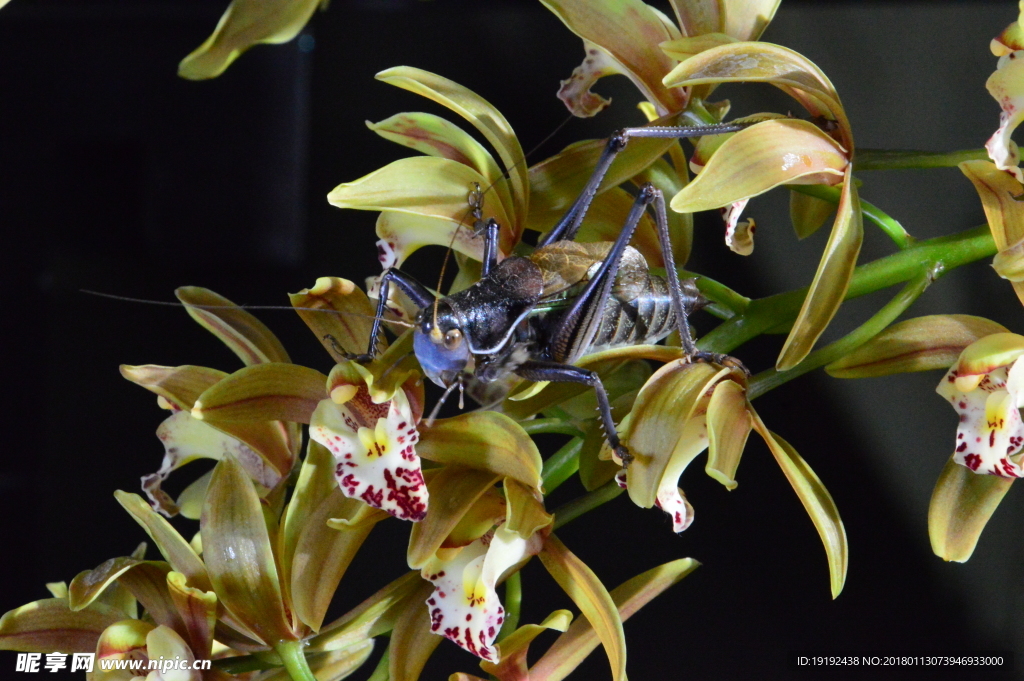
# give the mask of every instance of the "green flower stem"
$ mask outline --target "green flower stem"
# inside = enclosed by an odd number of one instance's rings
[[[542,473],[542,485],[545,493],[549,493],[555,489],[577,472],[579,468],[579,456],[583,443],[583,436],[576,436],[543,462]]]
[[[569,435],[575,437],[582,437],[584,434],[582,430],[574,424],[558,418],[540,418],[521,422],[520,425],[528,435],[533,435],[543,433],[552,433]]]
[[[702,101],[696,98],[691,98],[687,105],[686,109],[681,113],[681,125],[708,125],[715,124],[719,122],[705,107]]]
[[[855,272],[845,298],[850,299],[908,281],[926,272],[934,272],[936,278],[957,267],[994,255],[996,248],[987,225],[953,235],[918,242],[909,248],[858,267]],[[745,312],[723,323],[697,342],[702,350],[727,354],[750,339],[772,330],[783,330],[796,316],[807,292],[807,287],[752,301]]]
[[[714,303],[708,310],[724,318],[730,318],[734,315],[744,313],[752,299],[743,296],[730,288],[704,275],[684,270],[679,270],[680,279],[696,278],[698,290]],[[651,272],[664,277],[664,268],[651,268]],[[719,309],[718,313],[713,309],[717,306]]]
[[[792,369],[781,372],[774,368],[761,372],[751,379],[747,392],[748,398],[753,399],[791,380],[812,370],[825,365],[849,353],[878,334],[888,326],[916,300],[933,281],[932,273],[923,273],[910,282],[887,304],[866,322],[849,334],[838,340],[813,352]]]
[[[280,667],[280,661],[271,662],[256,654],[250,654],[241,656],[217,659],[212,661],[211,667],[232,675],[242,674],[246,672],[258,671]]]
[[[555,518],[552,529],[556,530],[578,517],[617,497],[625,491],[613,479],[607,483],[578,498],[568,502],[554,511]]]
[[[521,573],[516,571],[504,581],[505,589],[503,602],[505,611],[505,618],[498,636],[495,641],[500,643],[503,639],[517,629],[520,616],[522,597],[522,590]]]
[[[390,649],[390,644],[384,651],[382,656],[370,677],[366,681],[389,681],[390,677],[389,667]]]
[[[876,170],[917,169],[948,167],[955,167],[961,162],[971,160],[986,160],[988,156],[985,149],[975,149],[946,152],[930,152],[907,150],[856,149],[854,163],[856,171]]]
[[[308,664],[304,655],[304,644],[300,641],[282,641],[273,647],[275,651],[279,655],[292,681],[317,681]]]
[[[908,248],[914,244],[916,240],[910,236],[899,222],[871,203],[862,199],[860,203],[863,216],[878,226],[896,245],[901,250]],[[839,188],[822,185],[787,185],[790,189],[837,205],[841,197]]]

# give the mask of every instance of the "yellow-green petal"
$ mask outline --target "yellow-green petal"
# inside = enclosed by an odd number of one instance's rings
[[[669,0],[684,36],[700,37],[706,34],[722,33],[724,26],[724,21],[722,4],[721,0]]]
[[[134,619],[129,619],[115,623],[102,632],[96,645],[95,652],[96,656],[101,662],[107,660],[118,660],[144,658],[148,657],[146,648],[147,636],[156,626],[151,623]],[[102,681],[132,679],[130,672],[121,676],[116,672],[98,675]]]
[[[212,589],[210,578],[205,565],[190,545],[170,524],[166,519],[155,512],[139,495],[118,490],[114,494],[115,498],[122,506],[142,527],[154,542],[164,558],[174,570],[185,575],[190,586],[207,591]]]
[[[626,677],[626,649],[624,632],[620,615],[615,603],[598,577],[554,535],[550,534],[546,539],[539,556],[545,568],[581,611],[596,633],[607,653],[614,681],[624,681]]]
[[[734,381],[720,381],[716,386],[707,407],[707,423],[709,443],[709,452],[706,470],[708,474],[731,490],[737,486],[735,475],[752,426],[752,420],[749,413],[749,407],[744,388]]]
[[[825,221],[835,210],[836,206],[831,202],[796,191],[790,191],[790,218],[798,239],[803,239],[813,234],[823,225]]]
[[[416,681],[430,656],[443,639],[431,632],[431,622],[428,608],[423,605],[432,592],[434,586],[425,580],[414,593],[408,598],[405,606],[396,619],[390,640],[389,655],[389,681]]]
[[[204,559],[216,594],[225,607],[268,645],[295,638],[286,616],[277,569],[259,498],[247,474],[235,460],[227,458],[218,463],[211,481],[201,519]]]
[[[529,678],[527,655],[530,645],[535,638],[547,630],[553,630],[565,633],[574,618],[569,610],[556,610],[549,615],[539,624],[528,624],[520,627],[495,645],[499,652],[498,663],[481,660],[481,669],[503,681],[518,681]],[[597,643],[595,636],[594,647]],[[548,678],[546,675],[539,678]]]
[[[678,212],[693,212],[718,208],[758,195],[782,184],[838,184],[848,166],[847,151],[812,123],[796,119],[774,119],[755,124],[733,135],[717,149],[702,172],[670,201],[671,208]]]
[[[450,418],[436,421],[433,426],[423,429],[417,449],[419,456],[428,460],[448,465],[457,465],[488,472],[501,477],[510,477],[536,489],[540,488],[541,457],[534,442],[517,423],[507,416],[492,411],[466,413]]]
[[[1024,237],[1024,205],[1018,199],[1024,191],[1024,187],[1008,173],[1000,170],[993,164],[987,161],[967,161],[958,165],[963,173],[970,179],[979,195],[997,250],[1001,252],[1019,243]],[[1024,303],[1024,282],[1014,281],[1012,285],[1019,299]]]
[[[958,377],[979,377],[989,373],[997,368],[1013,364],[1017,358],[1024,354],[1024,336],[1007,332],[988,334],[968,346],[961,354],[956,368]]]
[[[514,532],[525,538],[531,537],[536,533],[551,525],[553,518],[545,509],[541,495],[534,489],[522,483],[511,478],[505,478],[504,483],[505,494],[508,502],[507,511],[507,520],[504,526],[507,530]]]
[[[488,185],[481,187],[481,191],[494,191],[498,193],[508,215],[515,215],[515,210],[508,183],[497,163],[485,147],[462,129],[441,117],[421,112],[410,112],[397,114],[378,123],[366,122],[369,128],[386,139],[403,145],[427,155],[443,157],[462,163],[475,169],[488,180]]]
[[[483,494],[497,482],[499,475],[489,471],[469,469],[459,466],[449,465],[433,475],[426,485],[432,497],[425,517],[411,528],[407,554],[407,562],[410,568],[418,569],[431,559],[446,539]]]
[[[185,306],[188,314],[202,326],[215,335],[247,365],[269,362],[290,362],[289,356],[275,335],[255,317],[229,300],[205,288],[189,286],[176,289],[175,294]]]
[[[471,231],[472,222],[469,193],[475,185],[488,186],[487,179],[470,166],[445,158],[427,156],[403,158],[354,181],[339,185],[328,194],[328,201],[336,207],[369,210],[393,211],[442,220]],[[511,222],[496,193],[488,192],[483,195],[483,213],[497,220],[508,234],[515,234],[516,223]],[[420,238],[427,243],[434,243],[428,234]]]
[[[697,568],[701,564],[691,558],[681,558],[656,567],[628,580],[611,591],[610,595],[619,613],[621,620],[625,621],[641,608]],[[559,681],[567,676],[595,649],[599,642],[598,636],[588,619],[578,619],[552,645],[530,670],[533,677],[550,681]]]
[[[781,0],[719,0],[723,6],[723,13],[725,20],[724,32],[740,41],[753,41],[758,39],[774,16]]]
[[[327,376],[314,369],[294,364],[273,362],[246,367],[235,372],[208,389],[197,399],[191,413],[194,418],[213,422],[282,420],[309,424],[310,416],[320,401],[328,397],[326,390]]]
[[[203,681],[203,677],[199,672],[192,669],[192,665],[195,661],[195,655],[181,636],[171,628],[164,625],[159,625],[150,631],[146,636],[146,642],[147,658],[155,660],[180,660],[186,667],[174,681]],[[170,681],[170,673],[163,676]]]
[[[569,80],[563,82],[563,89],[575,79],[585,79],[585,85],[579,94],[585,94],[595,77],[589,73],[589,62],[595,59],[596,51],[616,66],[616,71],[629,77],[646,99],[656,104],[662,114],[681,110],[686,104],[686,93],[665,88],[660,79],[674,65],[674,61],[659,49],[659,43],[679,38],[679,30],[658,11],[640,0],[542,0],[544,5],[550,10],[574,33],[583,39],[587,56],[582,65],[575,70]],[[573,99],[565,103],[574,111]],[[606,69],[599,75],[605,75]]]
[[[319,277],[313,287],[289,295],[290,300],[299,315],[336,362],[346,360],[344,352],[359,354],[365,352],[376,310],[366,294],[351,281],[337,277]],[[386,350],[387,343],[382,334],[379,347]]]
[[[1024,281],[1024,239],[1000,251],[994,256],[992,264],[993,268],[999,276],[1012,282],[1017,283]]]
[[[300,621],[315,631],[319,630],[338,585],[355,556],[377,522],[389,516],[386,512],[368,506],[360,500],[346,498],[336,485],[327,498],[323,500],[308,518],[298,537],[290,569],[290,590],[293,610]],[[328,520],[336,521],[328,525]]]
[[[685,37],[661,43],[660,48],[669,56],[679,61],[683,61],[699,53],[715,47],[737,41],[737,39],[721,32],[708,32],[697,34],[689,34]],[[698,3],[686,3],[693,6]]]
[[[903,321],[886,329],[851,353],[824,367],[830,375],[837,378],[862,378],[936,369],[946,369],[954,364],[964,349],[982,337],[1007,331],[1002,325],[984,318],[968,315],[930,315]]]
[[[532,202],[532,211],[547,212],[564,211],[573,203],[592,174],[595,165],[606,145],[606,140],[589,140],[572,144],[557,154],[530,167],[529,172]],[[634,138],[616,158],[598,189],[599,194],[635,176],[660,158],[678,140],[651,138]],[[655,125],[672,125],[676,123],[676,119],[668,118],[657,121]]]
[[[456,220],[445,217],[437,217],[393,210],[384,211],[377,217],[376,232],[378,238],[379,259],[384,267],[400,267],[413,252],[427,245],[449,246],[455,251],[477,261],[482,260],[484,239],[474,236],[473,219],[469,211],[468,190],[464,193],[462,210],[456,216]],[[499,252],[510,253],[513,245],[512,232],[502,226],[499,235]]]
[[[192,80],[197,80],[213,78],[224,72],[230,64],[249,48],[260,43],[278,44],[290,41],[299,33],[309,20],[316,8],[324,0],[233,0],[221,18],[213,34],[198,48],[181,61],[178,72],[181,77]]]
[[[199,520],[206,493],[212,473],[212,469],[188,485],[175,501],[180,515],[191,520]]]
[[[792,50],[781,46],[763,42],[736,42],[706,50],[682,62],[663,79],[668,87],[687,87],[700,84],[714,84],[728,82],[765,82],[776,86],[799,101],[813,118],[821,117],[836,121],[839,142],[852,153],[853,141],[849,123],[834,87],[826,76],[812,61]]]
[[[669,482],[674,485],[682,471],[707,445],[703,436],[703,419],[692,417],[695,412],[706,407],[706,393],[723,372],[706,363],[690,363],[678,360],[664,366],[654,374],[637,396],[627,430],[622,439],[635,459],[627,469],[628,492],[632,502],[643,508],[651,508],[656,502],[662,481],[674,476]]]
[[[767,429],[756,412],[752,412],[754,427],[764,439],[777,462],[793,488],[816,528],[825,548],[829,568],[832,598],[838,597],[844,587],[848,566],[848,544],[844,527],[837,508],[831,496],[819,478],[790,444]]]
[[[48,653],[54,652],[75,653],[95,652],[99,636],[107,627],[124,618],[124,614],[113,608],[100,604],[94,604],[88,608],[77,611],[70,610],[66,599],[53,598],[35,601],[9,611],[0,618],[0,650]]]
[[[311,439],[307,446],[307,452],[300,468],[291,498],[283,513],[278,534],[278,555],[280,560],[282,584],[288,587],[296,545],[302,532],[317,509],[338,486],[334,475],[335,461],[332,455],[323,445]]]
[[[123,377],[147,389],[161,397],[178,409],[187,411],[192,409],[195,401],[201,393],[226,376],[226,372],[211,368],[187,365],[175,367],[155,365],[143,365],[139,366],[121,365],[120,372]]]
[[[205,423],[194,418],[187,412],[176,412],[162,422],[157,430],[157,436],[165,447],[165,454],[159,470],[144,477],[142,481],[143,489],[159,511],[168,516],[174,516],[178,511],[168,495],[160,488],[170,473],[196,459],[205,458],[219,460],[229,455],[237,458],[243,465],[251,477],[265,490],[275,487],[282,477],[291,467],[290,450],[283,446],[269,449],[273,454],[280,451],[283,455],[278,458],[270,459],[225,431],[230,429],[216,429]],[[257,435],[262,444],[274,445],[280,441],[273,438],[275,434],[267,422],[262,432],[245,424],[245,430]]]
[[[947,561],[966,562],[973,553],[981,533],[1015,479],[993,475],[980,475],[950,459],[945,465],[936,483],[929,506],[928,517],[929,535],[933,553]]]
[[[121,576],[143,562],[131,557],[119,557],[108,560],[101,564],[97,568],[79,573],[72,581],[68,588],[68,597],[69,607],[73,610],[80,610],[88,606],[112,587],[125,588],[116,582]],[[170,569],[168,564],[160,562],[160,569],[164,576]],[[114,605],[107,600],[107,605]]]
[[[410,67],[396,67],[380,72],[375,76],[379,80],[424,96],[454,111],[475,126],[498,153],[508,172],[514,208],[512,215],[514,223],[503,222],[515,235],[515,242],[521,233],[521,227],[529,210],[530,190],[524,154],[520,144],[507,120],[493,105],[475,93],[451,80],[423,70]],[[486,211],[484,215],[494,215]]]
[[[217,617],[217,596],[212,592],[187,586],[184,575],[172,571],[166,575],[166,582],[168,593],[183,623],[189,646],[198,659],[208,659],[211,652]]]
[[[777,369],[781,371],[791,368],[804,359],[839,309],[849,287],[863,239],[863,222],[858,193],[849,167],[846,174],[834,225],[814,278],[800,310],[777,361]]]
[[[358,606],[322,629],[320,633],[309,640],[307,650],[317,652],[343,649],[371,637],[377,636],[392,629],[397,618],[423,581],[420,577],[419,572],[414,570],[406,573],[393,581],[366,599]]]

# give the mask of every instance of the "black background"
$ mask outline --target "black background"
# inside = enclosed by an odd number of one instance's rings
[[[567,115],[553,93],[582,57],[580,41],[538,4],[506,1],[333,2],[292,44],[254,47],[217,80],[195,83],[176,78],[176,63],[207,37],[224,8],[220,2],[14,2],[0,12],[0,242],[3,437],[0,460],[0,612],[47,595],[42,586],[131,551],[145,535],[112,498],[113,489],[137,491],[139,476],[157,469],[163,451],[153,432],[163,417],[151,395],[119,378],[117,364],[200,364],[233,371],[239,360],[179,310],[115,302],[80,294],[79,288],[168,301],[178,285],[203,285],[240,303],[271,304],[329,274],[359,280],[378,272],[372,214],[337,210],[323,200],[329,190],[407,154],[363,127],[400,111],[443,111],[419,97],[373,80],[373,74],[392,65],[412,65],[448,76],[486,97],[506,115],[528,150]],[[611,587],[656,564],[691,555],[704,565],[625,624],[632,678],[831,678],[791,668],[787,653],[840,651],[902,654],[1021,650],[1020,500],[1013,489],[968,566],[948,565],[931,555],[923,519],[931,486],[949,453],[956,421],[932,391],[939,375],[864,382],[855,388],[815,373],[771,393],[755,404],[766,422],[795,445],[829,487],[844,518],[851,546],[850,575],[840,599],[830,600],[826,562],[817,534],[764,446],[751,438],[733,493],[704,476],[699,460],[681,481],[696,509],[696,523],[677,538],[662,513],[634,508],[623,497],[559,531],[561,538]],[[862,147],[978,148],[995,128],[998,110],[982,87],[994,64],[987,41],[1016,17],[1016,2],[993,3],[786,3],[764,38],[803,51],[835,80]],[[826,237],[824,233],[798,245],[788,227],[784,197],[753,204],[759,224],[758,249],[747,261],[726,251],[716,221],[701,223],[691,265],[753,297],[807,284]],[[982,223],[977,197],[956,170],[865,177],[862,195],[901,219],[914,236],[929,237]],[[980,262],[939,282],[912,311],[984,314],[1020,331],[1020,311],[1009,287]],[[377,529],[338,590],[339,614],[404,571],[405,527],[393,521]],[[571,142],[640,121],[628,81],[606,78],[595,89],[616,99],[611,112],[567,126],[532,162]],[[295,361],[328,372],[330,360],[303,324],[288,311],[259,314],[282,339]],[[535,561],[524,570],[524,623],[570,604]],[[766,88],[723,89],[739,114],[797,107]],[[478,669],[472,658],[444,642],[422,678]],[[737,353],[756,371],[771,366],[782,339],[774,338]],[[607,664],[598,650],[577,673],[578,678],[607,678]],[[892,250],[871,226],[862,261]],[[410,263],[428,279],[436,270],[436,250]],[[573,482],[553,496],[551,508],[581,493]],[[0,678],[13,675],[14,655],[0,654]],[[172,491],[194,478],[188,468],[172,477]],[[848,330],[872,308],[853,305]],[[937,672],[906,671],[900,678],[940,678]],[[988,671],[978,678],[1010,678]]]

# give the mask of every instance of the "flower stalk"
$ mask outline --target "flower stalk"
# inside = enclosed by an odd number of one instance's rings
[[[317,681],[315,676],[309,666],[304,654],[304,644],[300,641],[282,641],[273,647],[280,657],[284,667],[287,671],[292,681]]]
[[[996,255],[995,243],[986,225],[951,235],[922,241],[904,250],[857,267],[845,297],[851,299],[913,279],[923,272],[934,271],[937,277],[955,268]],[[724,322],[698,341],[698,347],[713,352],[728,353],[748,341],[771,330],[785,327],[787,321],[794,318],[808,290],[803,288],[752,301],[745,312]]]
[[[907,283],[899,293],[862,325],[842,338],[813,352],[798,365],[786,371],[779,371],[773,367],[752,377],[748,391],[748,398],[752,400],[810,371],[830,363],[852,352],[890,325],[922,294],[933,281],[933,274],[929,272],[920,274],[914,279]]]

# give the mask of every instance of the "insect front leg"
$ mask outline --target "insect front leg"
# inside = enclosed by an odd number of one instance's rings
[[[393,267],[385,270],[381,277],[378,302],[368,344],[367,353],[358,355],[346,353],[348,359],[362,363],[371,362],[375,354],[381,326],[385,313],[390,290],[390,286],[393,281],[412,301],[421,311],[434,303],[435,297],[429,290],[414,278],[398,269]]]
[[[598,374],[590,370],[575,366],[550,361],[530,360],[516,368],[515,373],[524,378],[534,381],[571,382],[586,385],[594,389],[598,405],[598,409],[606,439],[624,466],[628,466],[633,457],[621,442],[615,427],[607,394]]]
[[[486,277],[497,263],[499,223],[492,218],[483,222],[483,193],[479,184],[475,182],[468,196],[468,201],[474,221],[474,236],[484,236],[484,250],[482,262],[482,276]]]

